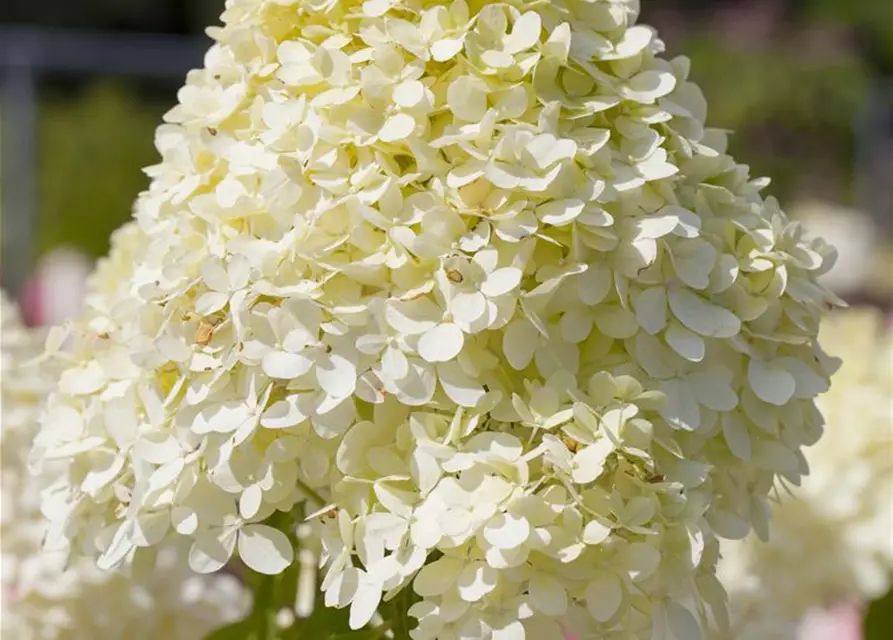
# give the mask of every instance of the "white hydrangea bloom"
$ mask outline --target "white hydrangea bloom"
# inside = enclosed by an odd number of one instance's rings
[[[416,593],[414,638],[553,638],[561,627],[598,638],[639,638],[671,628],[677,637],[698,638],[711,617],[724,621],[725,596],[714,575],[717,539],[767,531],[767,496],[778,474],[795,483],[807,470],[800,448],[820,437],[821,421],[812,399],[827,387],[828,363],[814,341],[821,308],[835,299],[815,281],[833,262],[823,242],[808,242],[744,167],[725,154],[723,134],[703,128],[706,108],[684,58],[663,60],[663,45],[651,28],[636,25],[638,0],[560,1],[530,5],[384,0],[230,0],[203,69],[192,71],[155,139],[163,162],[147,170],[153,182],[137,203],[134,225],[118,236],[85,319],[74,330],[77,354],[52,401],[34,456],[69,462],[46,506],[62,537],[107,568],[128,562],[165,538],[188,537],[192,568],[213,572],[237,553],[256,572],[279,573],[295,559],[285,534],[265,522],[276,511],[292,512],[315,492],[327,503],[321,509],[325,603],[349,608],[352,627],[366,625],[380,604],[405,588]]]
[[[843,365],[835,376],[830,391],[820,397],[818,402],[827,424],[825,437],[805,452],[811,474],[773,509],[770,540],[767,544],[753,539],[723,544],[720,575],[730,594],[737,623],[753,638],[771,637],[758,631],[773,625],[779,638],[794,638],[798,622],[810,609],[855,599],[872,600],[889,590],[893,568],[893,410],[890,397],[893,380],[893,338],[877,312],[865,309],[841,312],[826,319],[819,336],[830,352],[844,356]]]
[[[184,554],[167,545],[160,550],[155,565],[131,568],[133,576],[102,571],[91,561],[81,557],[66,567],[66,554],[39,548],[46,526],[40,511],[40,483],[28,471],[26,461],[31,442],[37,430],[39,406],[53,383],[53,368],[36,362],[42,345],[38,333],[23,327],[13,304],[0,296],[2,319],[2,424],[0,431],[2,514],[0,518],[0,550],[2,554],[2,608],[0,612],[0,635],[20,640],[92,640],[99,638],[126,640],[165,638],[192,640],[239,616],[245,610],[247,595],[237,581],[229,576],[197,576],[186,569]]]

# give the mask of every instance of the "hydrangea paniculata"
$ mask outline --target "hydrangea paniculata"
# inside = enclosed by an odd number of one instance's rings
[[[170,536],[190,538],[192,568],[214,572],[236,553],[255,571],[278,574],[295,560],[285,533],[264,523],[278,510],[321,516],[326,605],[349,608],[353,628],[367,624],[381,602],[412,588],[415,638],[554,638],[564,627],[590,638],[640,638],[665,629],[692,640],[713,620],[723,626],[726,598],[714,575],[718,536],[739,538],[767,528],[767,497],[777,475],[796,483],[807,468],[799,448],[818,439],[822,423],[812,399],[827,387],[828,370],[815,338],[821,308],[835,299],[815,281],[833,262],[826,244],[810,241],[727,153],[722,132],[704,129],[706,105],[684,58],[662,59],[664,45],[652,29],[637,24],[638,0],[483,3],[382,0],[229,0],[202,69],[192,71],[155,139],[163,161],[147,170],[152,184],[137,202],[134,224],[120,235],[88,315],[73,331],[79,360],[66,371],[44,424],[38,452],[70,463],[48,503],[61,535],[105,567],[118,566]],[[304,504],[315,493],[325,504]]]
[[[233,577],[225,575],[211,577],[194,575],[186,566],[184,549],[165,544],[148,566],[128,568],[127,574],[101,571],[91,559],[78,558],[67,564],[65,553],[39,547],[47,525],[40,511],[40,482],[27,469],[27,456],[37,430],[40,405],[52,387],[57,371],[52,360],[39,361],[44,332],[23,327],[14,304],[0,296],[2,331],[2,427],[0,433],[2,512],[0,519],[0,550],[2,557],[2,594],[0,610],[0,635],[18,640],[147,640],[163,637],[175,640],[194,640],[245,611],[247,594]]]

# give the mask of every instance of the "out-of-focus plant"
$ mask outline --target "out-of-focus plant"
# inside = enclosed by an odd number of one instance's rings
[[[736,51],[708,32],[697,32],[679,47],[692,57],[694,77],[704,89],[710,108],[709,117],[712,125],[733,130],[737,134],[730,139],[730,150],[773,177],[769,192],[790,199],[800,192],[847,201],[852,197],[854,144],[854,122],[866,99],[869,74],[860,60],[852,55],[818,58],[805,54],[786,42],[765,49]]]
[[[107,252],[109,235],[129,217],[134,197],[149,182],[140,169],[156,159],[151,135],[163,109],[144,102],[136,92],[121,84],[102,82],[88,86],[81,94],[66,99],[55,95],[41,105],[39,125],[40,139],[38,249],[41,253],[61,244],[72,245],[96,257]]]

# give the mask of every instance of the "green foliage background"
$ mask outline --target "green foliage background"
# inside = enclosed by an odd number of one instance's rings
[[[106,253],[110,233],[130,217],[132,203],[137,193],[149,184],[140,168],[158,161],[152,137],[164,109],[161,105],[143,102],[131,86],[100,80],[71,95],[44,100],[41,106],[39,130],[39,216],[38,250],[43,251],[60,244],[74,245],[95,257]]]

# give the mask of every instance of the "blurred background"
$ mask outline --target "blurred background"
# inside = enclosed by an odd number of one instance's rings
[[[840,247],[844,259],[832,285],[850,299],[888,306],[893,273],[889,253],[893,216],[893,2],[879,0],[643,0],[643,20],[658,27],[672,53],[684,52],[693,59],[693,76],[707,94],[710,125],[734,130],[731,153],[752,166],[754,174],[772,176],[770,192],[780,197],[787,211],[804,219]],[[26,293],[26,314],[34,321],[33,304],[41,297],[27,279],[48,260],[61,270],[80,269],[107,250],[108,234],[129,217],[132,199],[147,183],[140,167],[156,162],[152,131],[170,106],[187,70],[200,64],[209,42],[202,31],[217,20],[224,0],[1,0],[0,9],[0,193],[3,287],[15,294]],[[63,256],[47,256],[64,247]]]

